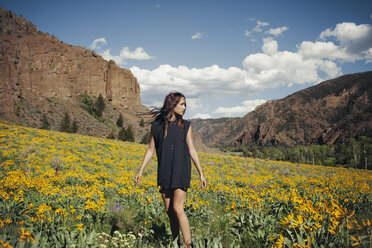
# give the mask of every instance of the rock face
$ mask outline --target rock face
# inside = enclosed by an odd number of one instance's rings
[[[100,94],[115,106],[124,108],[140,104],[140,89],[137,81],[130,71],[118,67],[114,61],[107,61],[90,50],[80,47],[66,44],[54,37],[37,30],[37,27],[20,16],[16,16],[13,12],[0,8],[0,107],[0,115],[10,116],[15,110],[15,102],[21,98],[50,97],[57,97],[63,99],[69,99],[86,92],[90,95],[98,96]]]
[[[331,144],[347,141],[350,137],[365,136],[372,137],[372,71],[347,75],[318,84],[290,95],[283,99],[270,101],[265,103],[243,117],[229,121],[221,120],[219,126],[216,120],[210,121],[206,119],[201,126],[193,125],[196,131],[200,133],[205,143],[210,146],[244,146],[252,144],[259,145],[288,146],[318,144]],[[214,128],[205,129],[209,125]]]

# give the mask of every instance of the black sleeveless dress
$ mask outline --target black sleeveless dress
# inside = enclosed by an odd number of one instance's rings
[[[162,121],[160,120],[156,120],[152,122],[151,128],[151,132],[154,138],[158,162],[157,185],[161,187],[162,190],[179,188],[186,189],[190,187],[191,173],[191,161],[189,151],[186,142],[186,136],[190,126],[190,122],[186,120],[183,120],[183,128],[178,126],[178,121],[170,122],[167,129],[167,135],[164,140]]]

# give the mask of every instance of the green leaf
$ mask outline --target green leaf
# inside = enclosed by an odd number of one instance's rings
[[[31,248],[37,248],[39,243],[42,232],[38,232],[40,233],[36,234],[35,238],[36,242],[33,242]]]

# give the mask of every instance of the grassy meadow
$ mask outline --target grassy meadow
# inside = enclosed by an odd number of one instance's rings
[[[157,163],[155,155],[145,170],[141,185],[136,185],[133,179],[138,170],[147,146],[139,144],[30,128],[8,124],[2,120],[0,127],[0,247],[178,247],[171,240],[171,231],[156,182]],[[263,160],[230,156],[199,153],[199,158],[209,187],[201,191],[197,172],[193,166],[192,187],[187,196],[185,208],[190,221],[194,247],[370,247],[372,234],[372,172],[368,171]]]

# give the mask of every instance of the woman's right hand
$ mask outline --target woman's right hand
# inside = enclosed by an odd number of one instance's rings
[[[142,172],[138,172],[138,173],[135,177],[135,181],[138,185],[140,183],[140,179],[142,175]]]

